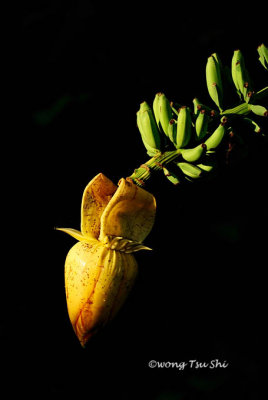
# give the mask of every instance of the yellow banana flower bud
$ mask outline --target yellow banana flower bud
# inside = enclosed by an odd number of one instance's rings
[[[154,196],[145,190],[137,186],[130,180],[122,178],[117,186],[101,173],[90,181],[83,193],[81,209],[81,232],[70,228],[58,228],[80,241],[70,249],[65,262],[65,283],[66,297],[69,317],[76,335],[83,347],[94,334],[115,316],[117,312],[124,303],[135,281],[138,270],[137,263],[132,253],[139,250],[150,249],[141,244],[150,232],[154,223],[156,204]]]

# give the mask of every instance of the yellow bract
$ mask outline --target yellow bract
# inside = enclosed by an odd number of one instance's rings
[[[132,181],[122,178],[117,186],[101,173],[94,177],[84,190],[81,209],[81,232],[71,228],[58,228],[80,241],[72,247],[67,256],[65,264],[65,283],[66,295],[69,317],[75,332],[83,347],[90,337],[114,317],[124,302],[135,281],[139,269],[132,253],[142,249],[148,249],[142,243],[153,227],[156,208],[156,203],[153,195],[141,188],[136,186]]]

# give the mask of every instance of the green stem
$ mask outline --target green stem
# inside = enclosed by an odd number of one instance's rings
[[[180,149],[176,149],[178,150],[171,151],[167,151],[163,153],[160,153],[156,155],[150,159],[144,164],[142,164],[139,168],[135,169],[132,175],[127,178],[130,179],[136,184],[139,186],[144,186],[144,181],[148,180],[150,178],[152,170],[158,170],[163,169],[165,165],[166,165],[177,158],[181,153]]]

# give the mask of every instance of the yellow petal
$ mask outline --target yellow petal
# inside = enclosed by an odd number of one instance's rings
[[[65,285],[67,305],[69,315],[72,325],[74,325],[83,306],[90,296],[91,288],[94,288],[95,283],[101,270],[101,266],[102,262],[101,257],[102,247],[101,249],[100,244],[96,239],[89,242],[78,242],[69,250],[65,263]],[[90,274],[88,273],[90,268]]]
[[[69,316],[75,332],[82,346],[101,328],[112,318],[123,304],[130,289],[133,285],[137,272],[137,264],[132,254],[123,254],[117,251],[106,248],[102,243],[96,240],[90,240],[76,243],[69,252],[66,259],[65,268],[65,280],[66,296]]]
[[[110,180],[104,175],[100,173],[91,180],[85,189],[83,195],[82,199],[81,212],[81,230],[82,234],[86,237],[92,237],[97,239],[99,235],[100,231],[100,218],[104,210],[118,187]]]
[[[147,191],[137,186],[130,180],[122,178],[119,183],[119,187],[105,209],[101,217],[101,227],[99,240],[103,240],[107,236],[118,236],[140,242],[144,240],[150,232],[154,223],[156,208],[156,202],[154,196]]]
[[[80,241],[85,240],[85,238],[80,231],[77,230],[72,228],[56,228],[56,229],[64,232],[68,234],[76,239]]]
[[[122,281],[118,291],[117,296],[114,302],[113,306],[111,310],[109,320],[113,319],[125,302],[135,282],[138,272],[138,266],[135,257],[131,254],[127,254],[121,253],[123,266],[124,266],[124,278]]]

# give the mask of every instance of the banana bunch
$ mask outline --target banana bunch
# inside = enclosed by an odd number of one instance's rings
[[[151,250],[142,243],[153,227],[156,208],[156,204],[154,196],[127,179],[122,178],[117,186],[101,173],[89,182],[83,193],[81,209],[81,231],[69,228],[56,228],[75,238],[78,242],[70,249],[65,262],[65,283],[66,297],[69,317],[75,333],[81,344],[84,348],[90,338],[115,317],[117,313],[124,303],[135,281],[138,271],[138,265],[132,253],[141,250]]]
[[[193,108],[184,105],[176,106],[173,101],[169,101],[164,93],[157,93],[154,98],[152,108],[145,102],[141,103],[137,116],[137,125],[140,131],[143,142],[149,155],[155,158],[155,164],[151,162],[150,167],[157,169],[161,168],[166,178],[175,185],[187,180],[191,181],[201,177],[205,177],[217,168],[218,152],[224,151],[229,158],[235,140],[237,148],[245,146],[242,138],[244,126],[253,132],[261,132],[259,124],[252,119],[250,113],[259,116],[267,116],[268,112],[264,105],[258,103],[268,95],[268,86],[255,93],[241,50],[235,50],[232,57],[231,68],[223,65],[218,54],[214,53],[208,57],[206,67],[206,80],[208,92],[216,108],[214,109],[201,103],[197,98],[193,98]],[[267,69],[268,51],[263,43],[258,47],[259,59],[262,65]],[[232,97],[236,99],[235,107],[227,108],[228,100]],[[142,169],[146,167],[145,163],[141,168],[137,170],[137,175],[143,176]],[[244,124],[241,128],[241,134],[237,128],[243,119]],[[135,183],[142,186],[142,182],[134,178]],[[175,159],[168,154],[173,151],[176,155]]]
[[[244,115],[251,112],[259,116],[267,116],[267,109],[263,106],[256,103],[267,95],[268,86],[257,92],[254,91],[253,84],[246,66],[242,51],[238,49],[234,51],[231,63],[231,68],[222,65],[220,58],[216,53],[213,54],[208,58],[206,68],[206,77],[208,91],[211,98],[217,106],[222,115],[232,114],[233,115],[237,114]],[[240,102],[238,106],[228,109],[225,107],[226,103],[225,98],[231,97],[232,93],[229,93],[234,89],[239,98]],[[262,65],[267,69],[268,50],[264,44],[263,44],[258,47],[259,59]]]
[[[209,124],[217,113],[210,108],[201,104],[197,98],[193,99],[194,107],[194,112],[187,106],[174,107],[174,103],[169,101],[164,93],[157,93],[154,99],[152,110],[146,102],[141,103],[139,111],[137,113],[137,125],[140,131],[143,142],[147,150],[147,153],[155,157],[162,151],[168,152],[174,150],[178,152],[178,158],[167,166],[157,163],[156,168],[162,168],[164,174],[169,181],[176,185],[186,180],[190,180],[205,176],[209,172],[215,169],[216,165],[216,157],[213,157],[215,150],[220,144],[226,132],[225,125],[227,120],[224,116],[219,123],[212,132],[209,129]],[[143,115],[144,111],[148,115],[145,120]]]

